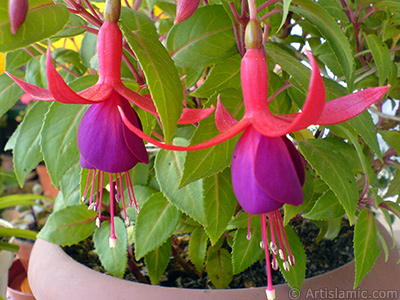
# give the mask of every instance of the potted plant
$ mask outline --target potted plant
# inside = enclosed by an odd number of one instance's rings
[[[157,284],[168,265],[171,254],[193,277],[207,274],[213,288],[227,288],[234,276],[265,256],[267,275],[264,288],[268,299],[284,297],[277,287],[274,291],[271,269],[279,269],[292,289],[300,289],[305,277],[306,258],[302,244],[289,223],[293,217],[318,226],[321,237],[336,238],[344,217],[354,227],[355,281],[353,287],[357,288],[382,252],[389,253],[390,246],[377,228],[375,214],[380,213],[389,227],[400,212],[399,205],[390,198],[398,195],[398,154],[397,107],[397,24],[394,12],[400,8],[390,1],[294,1],[127,1],[107,0],[104,5],[96,1],[10,0],[0,30],[4,37],[0,50],[6,53],[6,74],[1,75],[2,83],[9,88],[0,95],[4,110],[21,96],[22,90],[36,100],[7,145],[12,151],[17,178],[20,182],[43,159],[54,185],[60,188],[53,212],[38,238],[63,246],[73,245],[91,236],[100,261],[110,274],[122,278],[127,267],[141,279],[137,260],[144,260],[151,283]],[[183,260],[178,235],[190,235],[187,254],[192,262]],[[46,38],[49,45],[40,44]]]

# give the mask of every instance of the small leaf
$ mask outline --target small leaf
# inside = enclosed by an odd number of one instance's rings
[[[364,140],[367,144],[378,156],[382,161],[382,155],[378,141],[377,137],[377,133],[371,116],[368,111],[364,111],[364,112],[346,122],[350,124],[350,125]]]
[[[168,265],[170,260],[172,243],[169,238],[165,243],[156,249],[148,253],[145,257],[145,262],[149,275],[152,284],[154,285],[158,284]]]
[[[183,107],[182,103],[184,99],[183,86],[181,82],[176,68],[166,49],[156,37],[151,36],[146,32],[138,31],[132,32],[128,30],[126,26],[121,26],[122,31],[138,60],[142,68],[147,80],[147,84],[163,126],[165,140],[168,144],[172,139],[173,135],[177,126],[177,123],[182,113]]]
[[[207,251],[207,257],[206,266],[208,275],[210,279],[214,286],[218,289],[223,289],[227,287],[233,278],[231,255],[226,249],[220,248],[216,250],[212,247]]]
[[[312,167],[321,177],[336,195],[344,208],[349,218],[350,223],[352,223],[354,218],[358,200],[357,186],[353,172],[349,166],[348,162],[341,153],[331,147],[328,142],[321,140],[308,140],[299,142],[299,148],[300,150]]]
[[[72,168],[68,170],[62,178],[60,184],[60,189],[63,196],[61,201],[56,201],[54,208],[54,210],[62,209],[66,207],[80,204],[80,173],[82,169],[80,163],[76,163]]]
[[[15,169],[15,173],[20,186],[23,186],[27,174],[31,172],[43,159],[43,156],[40,149],[40,137],[44,119],[46,114],[49,109],[50,103],[46,102],[36,102],[31,108],[20,125],[20,129],[13,152],[13,160]]]
[[[359,285],[366,274],[370,271],[381,252],[377,239],[376,226],[374,216],[371,212],[365,209],[360,213],[355,226],[354,235],[354,243],[355,265],[355,278],[354,289]]]
[[[137,219],[135,229],[135,255],[138,260],[150,252],[161,246],[172,233],[178,224],[180,216],[180,212],[166,200],[162,193],[156,193],[147,200],[142,207]]]
[[[316,202],[311,211],[302,216],[305,218],[317,220],[327,220],[337,218],[343,216],[345,212],[342,205],[341,205],[336,196],[331,190],[329,190],[321,196]]]
[[[54,201],[54,200],[45,196],[33,194],[14,194],[12,195],[11,195],[0,197],[0,210],[7,208],[14,207],[20,205],[25,206],[29,206],[38,205],[37,200],[38,199],[48,201]]]
[[[231,20],[222,6],[216,5],[208,5],[199,8],[190,18],[185,21],[173,26],[169,33],[167,40],[167,48],[178,66],[185,67],[195,67],[211,65],[219,62],[231,56],[237,54],[237,48]]]
[[[261,236],[261,231],[259,226],[251,228],[251,239],[249,240],[247,239],[248,229],[238,229],[235,234],[232,247],[233,274],[238,274],[242,272],[256,262],[263,251],[260,246]]]
[[[203,84],[193,92],[192,91],[191,95],[196,97],[207,98],[211,97],[215,93],[217,93],[225,89],[231,88],[240,89],[241,85],[240,84],[240,55],[235,55],[213,66],[211,70]]]
[[[63,175],[74,165],[79,161],[79,152],[77,144],[77,136],[78,126],[83,115],[86,112],[87,106],[66,104],[55,102],[51,106],[49,111],[46,116],[41,134],[41,148],[46,165],[53,184],[57,187],[58,186]]]
[[[390,72],[391,68],[391,54],[387,46],[382,41],[379,37],[373,34],[366,35],[366,41],[374,59],[375,64],[378,69],[379,81],[379,85],[383,85],[385,82]]]
[[[395,130],[387,131],[389,130],[380,130],[379,132],[382,136],[385,141],[399,154],[400,154],[400,132]]]
[[[287,18],[289,10],[292,0],[283,0],[283,5],[282,20],[280,25],[277,31],[279,31],[281,29],[285,22]]]
[[[349,41],[342,29],[338,24],[335,19],[331,17],[327,11],[315,2],[310,0],[293,0],[292,2],[301,6],[301,7],[292,5],[291,10],[305,18],[313,24],[318,29],[329,44],[335,54],[342,69],[345,75],[349,91],[353,91],[354,63],[354,58]]]
[[[88,209],[86,205],[80,205],[76,206],[72,206],[58,211],[51,214],[42,230],[38,233],[38,238],[43,239],[49,242],[63,246],[75,244],[92,235],[96,227],[94,220],[96,219],[97,213]]]
[[[18,238],[34,240],[36,239],[37,234],[35,231],[22,229],[16,228],[10,228],[0,227],[0,237],[10,237],[14,236]]]
[[[114,218],[115,226],[115,232],[117,239],[117,243],[114,248],[110,248],[109,244],[110,230],[111,226],[109,221],[105,221],[101,223],[101,227],[95,229],[93,236],[93,240],[95,245],[95,249],[99,256],[100,260],[102,264],[109,273],[117,277],[122,278],[125,272],[127,265],[127,249],[128,245],[126,228],[123,221],[120,218],[116,217]]]
[[[203,271],[206,254],[207,247],[208,237],[206,233],[202,227],[198,227],[194,229],[194,230],[191,234],[191,236],[189,242],[189,256],[191,261],[200,272]]]
[[[13,35],[10,30],[10,24],[9,20],[0,24],[0,52],[7,52],[28,46],[33,43],[41,41],[52,36],[62,30],[67,23],[70,15],[68,9],[62,5],[46,5],[30,10],[28,13],[25,21],[19,29],[16,35]],[[3,5],[6,1],[2,1]]]
[[[155,162],[156,177],[162,192],[169,201],[183,212],[187,214],[195,220],[199,222],[203,225],[207,224],[205,212],[203,190],[203,180],[199,180],[179,189],[178,187],[181,176],[186,153],[180,152],[161,150],[157,155]],[[178,138],[174,140],[177,145],[187,145],[187,142],[182,139]]]
[[[233,190],[231,180],[231,174],[229,169],[227,169],[223,172],[204,179],[204,202],[207,221],[207,225],[205,229],[213,245],[215,245],[225,231],[227,226],[233,215],[235,208],[237,202]]]
[[[393,213],[396,217],[400,219],[400,208],[399,204],[391,201],[384,201],[378,205],[380,206],[378,207],[384,208],[389,211]]]

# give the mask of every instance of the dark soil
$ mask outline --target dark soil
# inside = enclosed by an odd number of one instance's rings
[[[306,278],[321,274],[337,268],[353,260],[354,259],[353,246],[353,238],[354,228],[348,224],[347,220],[343,220],[342,228],[338,236],[333,240],[322,239],[319,243],[314,242],[320,230],[312,223],[308,221],[299,220],[297,221],[292,221],[291,225],[298,235],[304,246],[307,258],[306,265]],[[172,257],[166,272],[159,283],[162,286],[192,288],[214,288],[205,272],[201,278],[193,278],[182,271],[182,266]],[[254,287],[265,286],[267,281],[265,265],[265,260],[260,260],[243,272],[237,275],[235,275],[229,287],[233,288]],[[67,253],[76,260],[87,266],[104,273],[107,273],[102,266],[97,255],[93,250],[93,243],[89,239],[77,245],[63,248]],[[274,285],[286,282],[279,271],[272,271]],[[128,280],[137,281],[134,275],[127,269],[124,279]],[[137,263],[143,274],[147,273],[143,261]],[[185,245],[181,244],[181,248],[185,249]]]

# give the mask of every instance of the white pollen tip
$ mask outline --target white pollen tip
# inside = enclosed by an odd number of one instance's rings
[[[288,272],[289,272],[290,269],[289,264],[286,260],[284,263],[283,261],[283,266],[285,271]]]
[[[289,258],[289,264],[292,266],[296,265],[295,264],[295,259],[293,255],[290,255]]]
[[[260,241],[260,248],[265,249],[265,246],[264,241]]]
[[[127,216],[126,215],[125,222],[125,226],[128,227],[131,225],[131,222],[129,217]]]
[[[279,255],[282,260],[284,260],[284,254],[282,250],[283,249],[279,249]]]
[[[97,217],[95,223],[96,221],[96,225],[99,229],[101,226],[101,221],[99,217]]]
[[[109,247],[111,248],[115,248],[115,247],[117,243],[117,238],[114,238],[110,237],[109,240]]]
[[[136,209],[136,213],[139,214],[140,213],[140,209],[137,205]]]
[[[266,295],[268,300],[275,300],[276,296],[275,291],[275,289],[270,290],[266,289]]]
[[[248,241],[249,240],[250,241],[252,236],[251,233],[248,233],[246,237]]]
[[[81,201],[82,204],[86,202],[87,198],[86,196],[82,196]]]

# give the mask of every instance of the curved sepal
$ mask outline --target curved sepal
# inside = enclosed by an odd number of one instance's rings
[[[102,99],[91,100],[80,96],[71,89],[62,78],[54,67],[52,63],[50,48],[49,47],[47,51],[46,68],[46,73],[48,80],[48,84],[49,90],[54,99],[59,102],[67,104],[89,104],[98,103],[99,101],[107,99],[111,94],[112,90],[110,90],[104,94],[102,94]]]
[[[16,82],[26,93],[30,94],[33,98],[37,100],[48,101],[55,101],[55,100],[52,95],[47,89],[41,88],[23,81],[18,78],[7,72],[5,73]]]
[[[346,121],[356,116],[361,113],[367,108],[371,105],[379,100],[390,88],[390,86],[385,86],[383,87],[378,87],[366,89],[349,95],[332,100],[326,103],[323,111],[316,124],[323,125],[330,125],[335,124]]]
[[[228,111],[222,103],[219,96],[218,95],[216,114],[215,113],[215,118],[217,129],[221,132],[225,132],[238,123],[238,122]]]
[[[149,136],[135,126],[128,120],[121,107],[118,106],[119,112],[124,123],[126,127],[138,136],[143,139],[150,143],[154,144],[156,146],[166,150],[181,151],[190,151],[199,150],[214,146],[223,142],[235,136],[245,129],[249,124],[250,122],[248,118],[244,118],[234,126],[228,130],[217,136],[205,142],[199,144],[188,146],[187,147],[161,143],[161,142]]]
[[[180,118],[178,122],[178,124],[190,124],[198,122],[204,119],[210,115],[214,110],[214,106],[211,106],[211,108],[197,109],[184,108]]]
[[[325,103],[325,90],[321,75],[320,74],[318,66],[313,56],[307,51],[307,55],[311,63],[312,71],[307,98],[301,112],[296,114],[275,116],[268,111],[260,112],[253,117],[252,120],[254,127],[261,133],[266,136],[274,137],[286,135],[288,133],[300,130],[306,128],[310,125],[316,123],[323,111]]]
[[[125,98],[139,107],[148,112],[156,116],[158,116],[158,114],[155,106],[153,101],[150,96],[143,96],[135,92],[124,86],[121,81],[121,83],[116,85],[115,88],[116,91]]]

